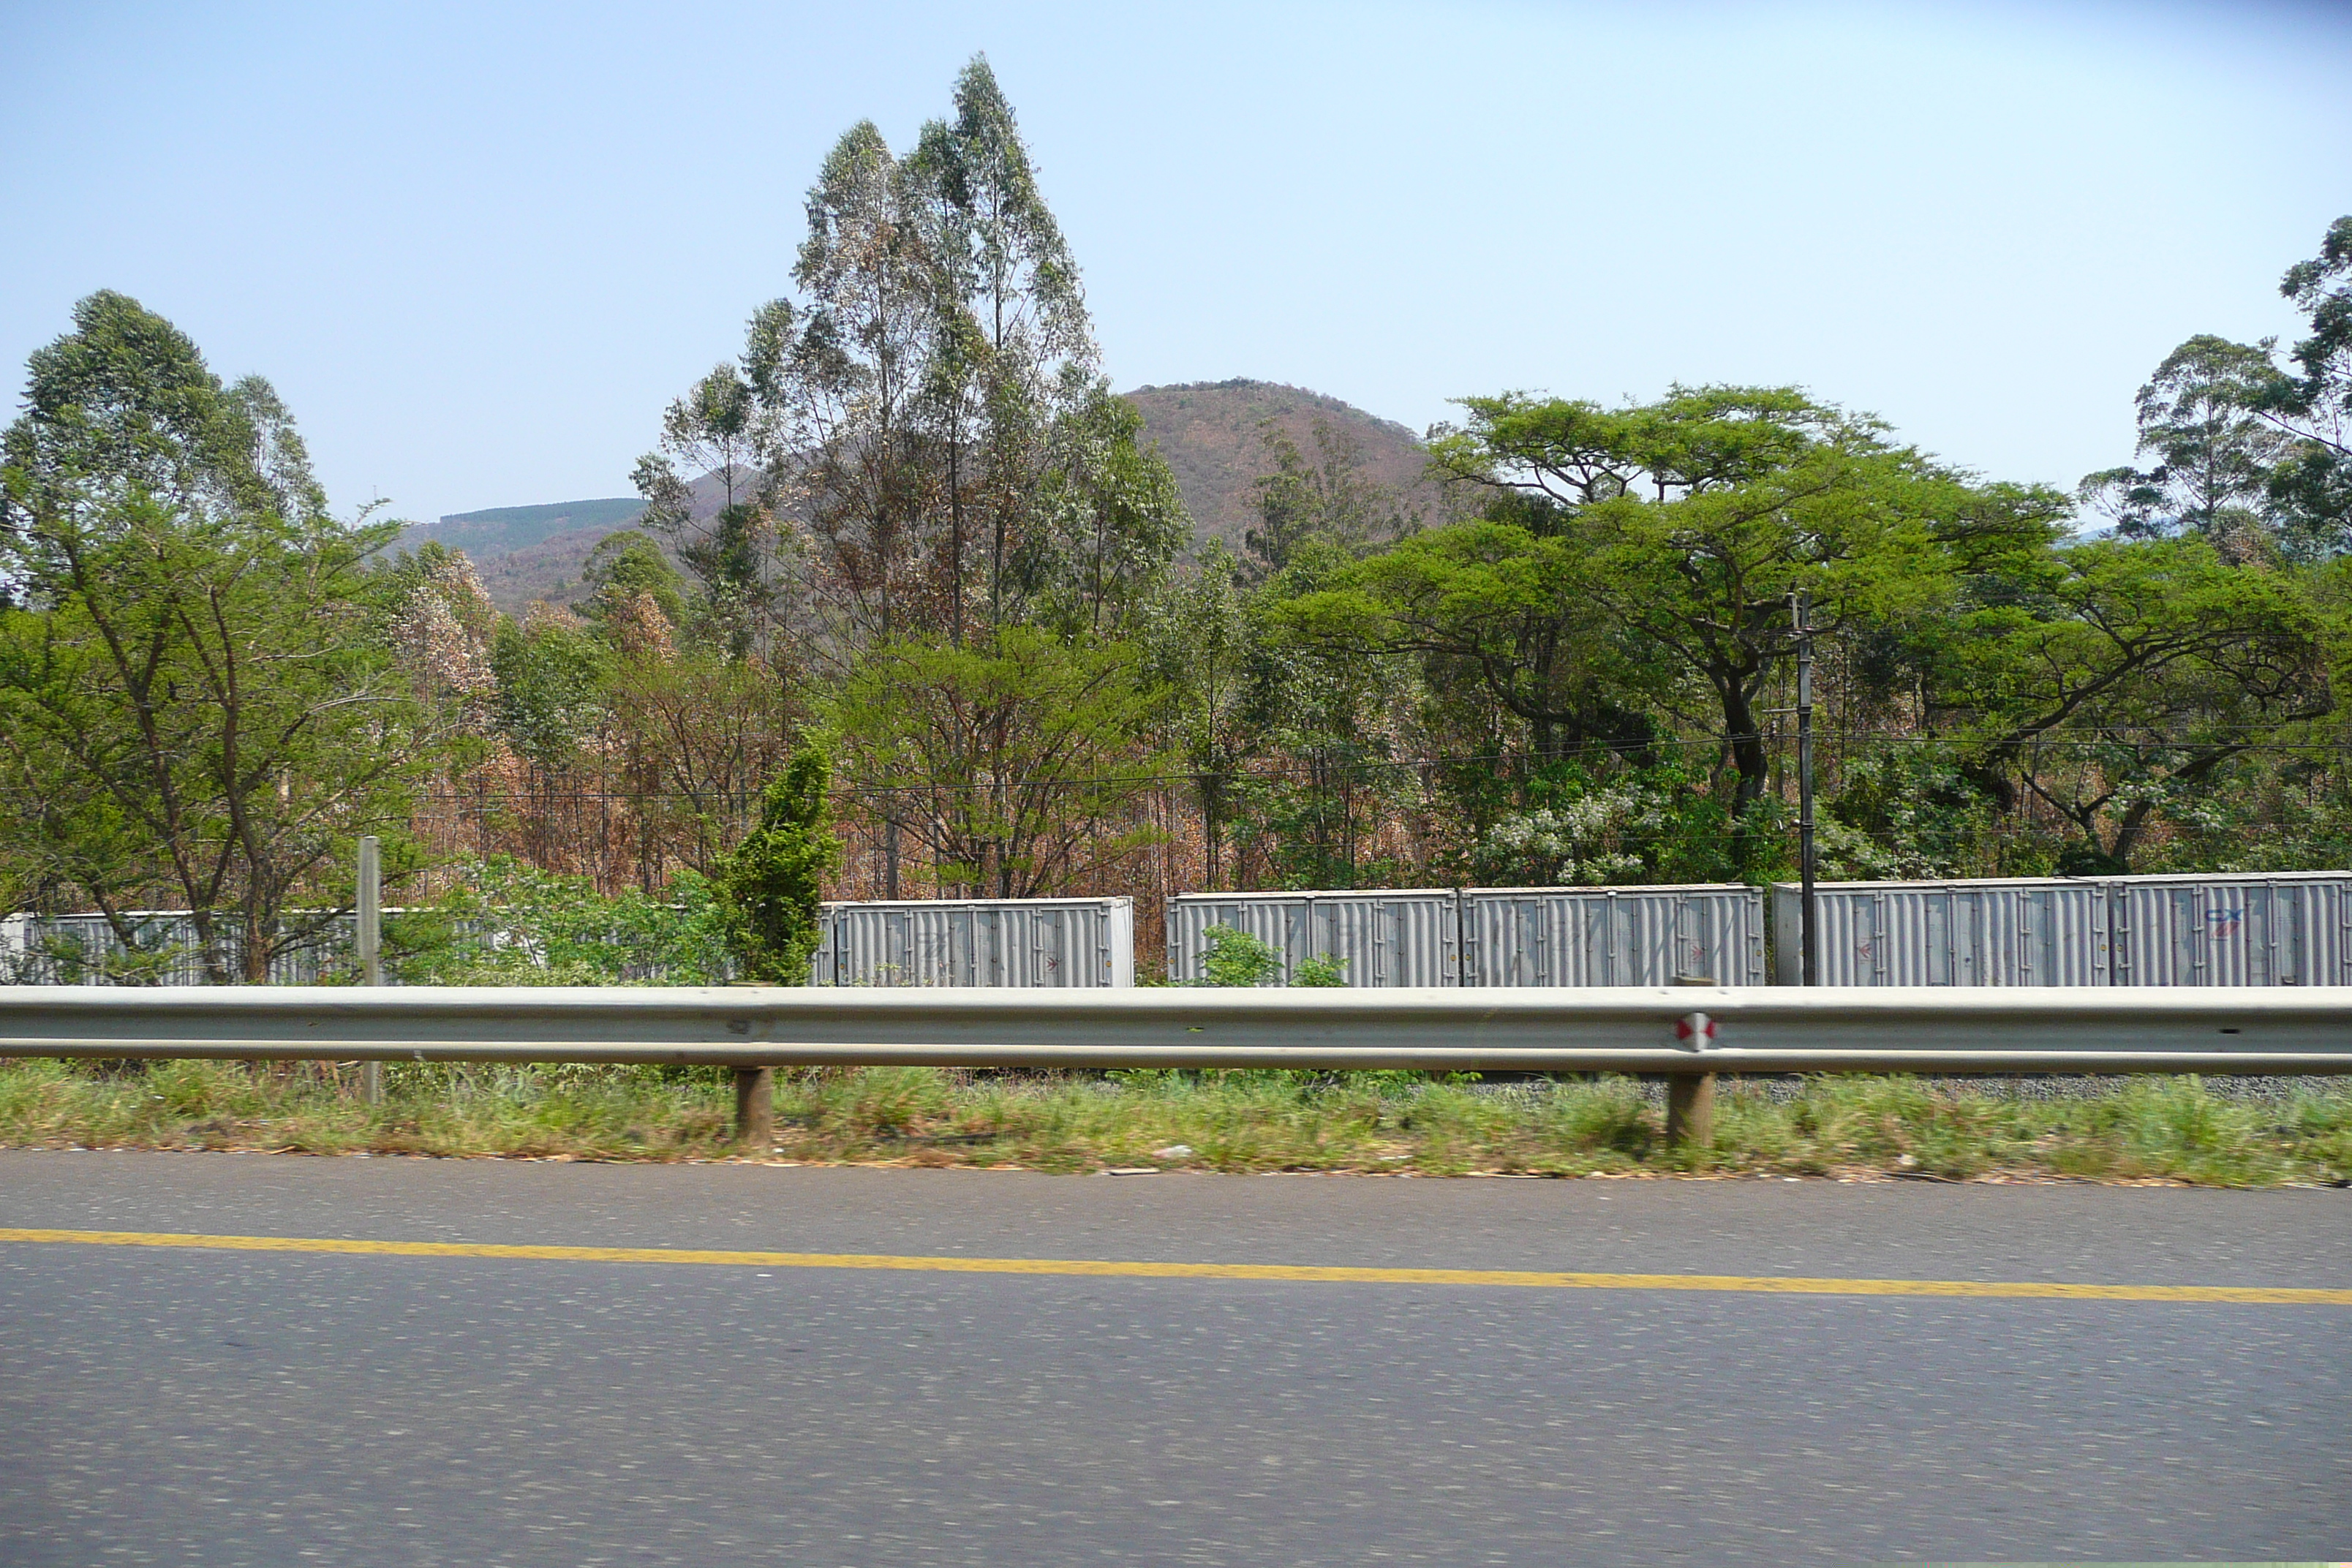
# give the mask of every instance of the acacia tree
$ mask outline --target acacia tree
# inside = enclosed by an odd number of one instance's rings
[[[1067,643],[1033,626],[1004,627],[991,648],[904,642],[877,647],[851,675],[835,702],[832,721],[860,784],[891,797],[886,811],[929,851],[942,886],[972,888],[984,896],[1023,899],[1057,892],[1088,871],[1118,861],[1150,837],[1133,820],[1133,805],[1161,763],[1147,747],[1158,696],[1142,678],[1137,649],[1123,644]]]
[[[1625,634],[1621,617],[1582,591],[1582,552],[1560,531],[1548,502],[1499,504],[1495,518],[1474,520],[1412,537],[1346,571],[1339,586],[1282,607],[1291,632],[1330,649],[1420,655],[1433,689],[1472,685],[1527,726],[1536,758],[1555,761],[1597,745],[1639,752],[1654,736],[1645,700],[1668,697],[1659,664]]]
[[[2285,572],[2230,566],[2201,539],[2092,542],[2041,557],[2019,557],[1972,583],[1965,601],[1913,634],[1928,695],[1927,724],[1960,744],[1966,774],[2007,813],[2030,796],[2045,804],[2083,835],[2075,868],[2125,870],[2160,810],[2189,805],[2235,760],[2294,725],[2327,716],[2336,707],[2326,665],[2330,629],[2300,584]]]
[[[2044,547],[2066,503],[2047,489],[1974,483],[1886,440],[1883,426],[1816,403],[1790,388],[1678,387],[1658,403],[1608,411],[1592,403],[1512,395],[1463,400],[1471,418],[1433,443],[1433,468],[1446,479],[1547,506],[1559,545],[1541,548],[1531,531],[1493,540],[1515,568],[1472,579],[1471,586],[1495,592],[1498,634],[1508,632],[1514,595],[1539,594],[1560,614],[1577,605],[1622,629],[1633,663],[1652,661],[1701,699],[1687,714],[1712,731],[1734,775],[1733,805],[1741,815],[1764,795],[1770,761],[1757,702],[1768,681],[1793,656],[1789,598],[1797,592],[1811,600],[1814,626],[1830,635],[1867,621],[1925,615],[1952,596],[1965,574],[1986,562]],[[1479,642],[1466,637],[1456,650],[1475,658]]]
[[[126,945],[138,945],[128,910],[163,892],[187,907],[209,979],[261,981],[278,952],[314,940],[329,917],[318,890],[363,832],[399,837],[413,784],[429,763],[440,729],[398,670],[385,630],[392,578],[365,570],[397,526],[341,524],[330,516],[288,411],[258,377],[224,387],[185,335],[126,296],[101,291],[76,306],[75,330],[31,356],[25,408],[0,445],[0,574],[17,584],[20,603],[0,613],[0,785],[17,827],[0,854],[98,906]]]

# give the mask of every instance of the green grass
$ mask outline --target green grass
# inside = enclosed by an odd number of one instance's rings
[[[1423,1173],[1902,1175],[1958,1181],[2003,1175],[2261,1185],[2352,1179],[2352,1088],[2319,1081],[2282,1100],[2225,1099],[2192,1078],[2126,1079],[2092,1099],[2018,1100],[2001,1089],[1951,1089],[1908,1078],[1822,1077],[1784,1100],[1728,1079],[1718,1089],[1714,1143],[1704,1151],[1666,1148],[1659,1107],[1630,1079],[1559,1081],[1494,1092],[1401,1074],[1300,1075],[1266,1071],[1023,1076],[883,1068],[778,1073],[776,1157],[804,1161],[1021,1167],[1066,1173],[1139,1165],[1224,1171],[1413,1172]],[[731,1086],[720,1071],[647,1068],[387,1067],[385,1102],[365,1105],[353,1069],[173,1061],[129,1070],[44,1060],[0,1063],[0,1144],[666,1161],[730,1157]]]

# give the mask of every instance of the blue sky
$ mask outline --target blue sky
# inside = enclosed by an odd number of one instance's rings
[[[1787,381],[1892,420],[1907,438],[1993,476],[2063,483],[2130,457],[2132,392],[2185,335],[2292,332],[2275,282],[2352,200],[2352,6],[1653,4],[928,5],[0,5],[0,355],[12,376],[91,289],[122,289],[187,329],[223,374],[266,374],[292,404],[339,507],[383,495],[403,516],[623,493],[667,398],[736,347],[751,308],[787,290],[803,193],[830,142],[862,117],[905,147],[973,50],[989,52],[1079,260],[1117,385],[1254,375],[1311,386],[1421,428],[1462,395],[1526,387],[1614,401],[1683,381]]]

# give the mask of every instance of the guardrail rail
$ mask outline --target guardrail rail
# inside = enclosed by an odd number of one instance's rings
[[[2352,1072],[2352,990],[2274,988],[2105,989],[1675,988],[1297,990],[1180,988],[1076,991],[788,988],[418,988],[0,987],[0,1057],[700,1064],[737,1068],[740,1125],[758,1131],[773,1067],[824,1065],[1101,1068],[1112,1068],[1601,1071],[1669,1075],[1671,1131],[1695,1137],[1706,1122],[1715,1074],[1814,1072],[2043,1073],[2211,1072],[2268,1074]]]

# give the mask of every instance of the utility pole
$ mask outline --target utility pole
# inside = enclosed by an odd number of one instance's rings
[[[379,839],[371,834],[359,839],[356,913],[358,954],[364,985],[376,988],[383,984],[381,955],[381,876]],[[365,1100],[371,1106],[382,1103],[382,1063],[372,1059],[363,1065],[362,1077]]]
[[[1797,650],[1797,690],[1800,868],[1801,889],[1801,946],[1802,984],[1808,987],[1819,984],[1819,953],[1815,886],[1816,866],[1812,740],[1812,658],[1808,595],[1793,589],[1790,595],[1790,613]]]

